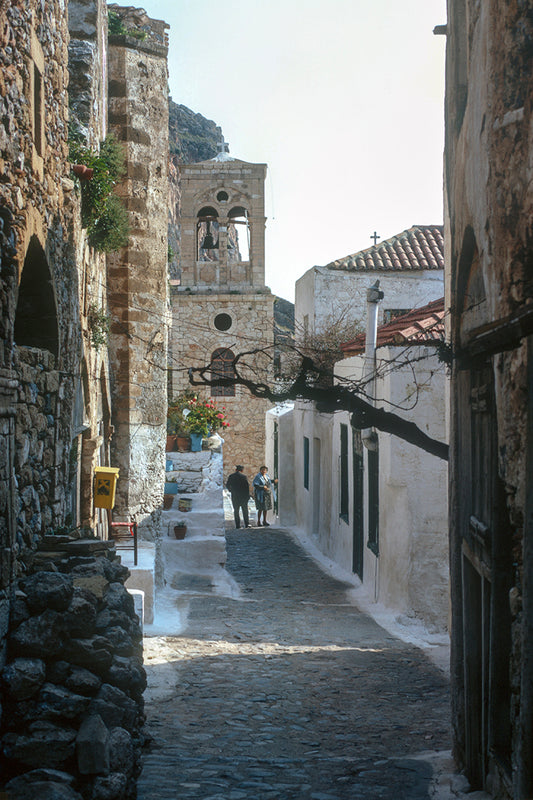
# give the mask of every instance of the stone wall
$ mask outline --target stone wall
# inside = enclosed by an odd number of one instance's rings
[[[6,604],[13,574],[24,568],[25,550],[33,545],[44,519],[52,526],[61,525],[72,507],[68,491],[69,461],[72,443],[75,384],[81,340],[78,321],[76,257],[69,234],[80,208],[74,185],[69,176],[67,129],[68,122],[67,19],[61,2],[40,3],[26,0],[3,5],[0,14],[1,43],[0,54],[0,169],[1,240],[0,313],[0,367],[2,378],[0,405],[3,439],[0,472],[0,544],[3,555],[1,587]],[[0,636],[4,635],[6,617],[3,613],[0,624]]]
[[[69,58],[69,102],[71,114],[71,121],[81,125],[86,136],[87,143],[97,147],[105,137],[107,125],[107,6],[103,0],[68,0],[68,16],[70,40],[68,48]]]
[[[83,551],[78,561],[49,558],[41,582],[64,574],[69,600],[58,623],[51,626],[59,636],[55,653],[42,649],[57,609],[44,591],[44,600],[26,602],[24,595],[38,567],[33,555],[47,534],[87,523],[105,535],[106,515],[93,510],[93,466],[110,464],[111,396],[107,349],[93,342],[90,307],[115,315],[115,333],[141,346],[116,365],[118,382],[135,388],[125,407],[134,407],[136,429],[121,427],[118,447],[138,468],[132,486],[139,510],[151,512],[162,497],[166,395],[167,206],[166,24],[153,23],[145,45],[135,37],[114,44],[124,52],[122,82],[142,96],[142,104],[126,109],[131,116],[113,119],[128,152],[128,175],[122,189],[128,199],[133,225],[128,258],[114,261],[115,294],[109,307],[105,257],[88,246],[80,215],[80,184],[69,170],[68,124],[74,121],[87,144],[97,149],[107,130],[107,9],[102,0],[13,1],[0,9],[0,357],[0,668],[8,661],[2,687],[3,723],[10,730],[3,742],[3,756],[13,773],[56,760],[62,772],[73,774],[76,747],[85,749],[87,759],[75,786],[90,800],[130,796],[135,765],[130,734],[137,734],[141,718],[142,672],[130,661],[140,658],[138,628],[114,617],[114,610],[129,613],[131,599],[121,586],[124,573],[119,564]],[[18,659],[31,660],[35,681],[29,696],[21,697],[11,684],[28,664],[11,667]],[[80,657],[94,674],[85,688],[73,689],[68,658],[78,667]],[[41,792],[35,775],[9,788],[17,798]],[[147,148],[145,136],[145,101],[152,101],[153,149]],[[81,594],[74,585],[93,574],[103,593]],[[77,796],[68,774],[56,792],[63,797]],[[36,634],[32,645],[16,643],[23,626]],[[73,618],[81,604],[86,625],[83,632]],[[102,662],[92,662],[86,647],[101,650]],[[84,744],[96,730],[98,753]],[[128,282],[128,312],[124,312],[123,278]],[[117,753],[120,742],[127,762],[120,767]],[[125,9],[125,15],[137,25],[138,13]],[[113,619],[101,623],[106,603]],[[116,421],[129,427],[131,420],[119,414]],[[153,281],[148,287],[144,279],[149,265]],[[150,194],[143,207],[140,189]],[[107,628],[103,643],[97,635]],[[48,772],[43,780],[56,781]],[[148,384],[154,393],[141,391]]]
[[[106,514],[94,508],[93,487],[94,467],[111,465],[109,447],[111,435],[109,366],[106,346],[93,342],[92,320],[95,312],[105,318],[108,314],[106,260],[104,254],[88,246],[86,232],[82,229],[80,216],[75,215],[72,240],[76,243],[76,258],[78,266],[78,299],[82,344],[81,360],[77,385],[74,423],[79,465],[73,479],[78,481],[79,504],[74,521],[95,528],[102,537],[106,535],[107,519]],[[104,0],[70,0],[68,8],[69,34],[69,88],[70,126],[86,145],[97,151],[107,134],[107,8]],[[82,188],[81,182],[76,188],[77,195]]]
[[[450,462],[452,613],[452,701],[455,751],[460,765],[498,798],[519,798],[533,796],[533,694],[531,684],[533,650],[529,644],[533,627],[531,528],[531,351],[526,338],[532,331],[531,298],[533,294],[531,225],[533,201],[530,189],[532,177],[533,24],[530,9],[520,3],[499,4],[449,1],[448,6],[445,170],[447,227],[447,306],[451,309],[450,333],[456,359],[452,379]],[[471,669],[480,662],[493,683],[482,713],[490,722],[488,739],[471,744],[477,721],[472,715]],[[489,416],[492,438],[485,436],[478,450],[484,465],[481,485],[464,467],[471,463],[471,427],[483,411]],[[465,560],[470,571],[489,580],[493,598],[489,609],[484,601],[474,613],[475,602],[465,594]],[[481,615],[492,633],[489,653],[475,652],[469,633]],[[468,536],[473,514],[488,526],[488,548]],[[485,408],[481,409],[469,384],[484,367]],[[476,770],[476,758],[483,766]]]
[[[122,196],[129,212],[131,229],[128,247],[108,258],[110,286],[109,301],[111,316],[110,357],[111,361],[114,435],[112,445],[113,464],[120,468],[115,518],[136,515],[141,528],[156,532],[163,497],[164,443],[166,434],[168,290],[167,260],[168,188],[168,149],[167,40],[165,23],[148,18],[142,9],[124,8],[113,5],[111,9],[120,16],[126,28],[133,32],[110,37],[109,60],[109,127],[124,145],[127,173],[118,193]]]
[[[134,796],[142,740],[141,729],[144,720],[142,695],[146,682],[142,659],[142,633],[131,596],[122,585],[130,572],[116,559],[113,544],[95,539],[78,539],[58,535],[45,537],[25,575],[15,585],[8,640],[8,659],[1,675],[5,701],[5,728],[1,743],[2,781],[8,796],[24,800],[39,796],[44,789],[65,800],[112,800]]]
[[[244,376],[260,381],[269,381],[272,374],[273,312],[274,296],[267,292],[263,294],[206,294],[190,296],[184,293],[173,295],[172,352],[174,356],[171,366],[173,376],[172,383],[174,396],[189,388],[188,368],[210,365],[213,350],[226,346],[236,353],[265,347],[266,354],[260,353],[246,357],[246,366],[243,370]],[[224,407],[230,426],[220,433],[224,439],[224,473],[225,477],[234,470],[236,464],[243,464],[248,475],[255,474],[264,462],[265,454],[265,413],[271,405],[268,401],[253,397],[243,386],[235,386],[235,396],[214,396],[218,406]],[[233,321],[231,328],[225,333],[215,328],[214,319],[218,313],[228,313]],[[210,396],[209,389],[199,389],[199,396]]]

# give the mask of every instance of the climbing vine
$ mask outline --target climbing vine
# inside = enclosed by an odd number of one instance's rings
[[[97,351],[100,347],[108,345],[110,325],[110,319],[108,314],[104,310],[93,304],[89,307],[88,320],[88,324],[90,332],[91,344]]]
[[[112,134],[108,135],[97,151],[87,146],[78,135],[72,134],[69,141],[69,157],[72,164],[81,164],[93,171],[90,179],[80,180],[82,197],[81,212],[82,224],[87,230],[89,244],[97,250],[104,252],[113,252],[127,245],[130,228],[127,210],[114,192],[114,188],[124,174],[124,155],[121,145]]]

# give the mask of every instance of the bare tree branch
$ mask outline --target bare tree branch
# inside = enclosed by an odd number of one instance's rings
[[[244,386],[254,396],[268,400],[274,403],[298,399],[312,401],[316,403],[320,411],[329,412],[344,410],[350,412],[352,426],[358,429],[375,427],[381,431],[392,434],[417,447],[444,460],[448,460],[448,445],[427,435],[414,423],[396,414],[374,406],[360,397],[355,390],[338,385],[324,387],[314,384],[312,376],[316,375],[317,370],[312,359],[304,356],[297,374],[292,383],[283,388],[276,389],[263,382],[257,382],[240,374],[239,367],[247,355],[254,355],[262,351],[259,349],[238,354],[233,363],[235,374],[232,378],[210,378],[211,365],[189,368],[189,382],[195,386]]]

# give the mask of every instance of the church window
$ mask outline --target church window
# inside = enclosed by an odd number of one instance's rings
[[[228,215],[229,220],[228,233],[228,260],[234,262],[248,262],[250,255],[250,229],[247,210],[243,207],[238,206],[231,209]]]
[[[197,219],[197,261],[218,261],[219,257],[219,224],[217,211],[211,207],[204,207],[198,212]]]
[[[229,197],[227,192],[223,190],[222,190],[217,193],[216,198],[219,202],[225,202],[227,201]]]
[[[233,321],[230,315],[226,313],[220,313],[215,316],[214,323],[215,327],[220,331],[226,331],[230,329],[233,323]]]
[[[225,348],[218,348],[212,353],[211,362],[211,380],[224,379],[231,379],[235,378],[235,371],[233,363],[235,356],[232,350]],[[211,396],[235,396],[235,384],[229,385],[212,385],[211,390]]]

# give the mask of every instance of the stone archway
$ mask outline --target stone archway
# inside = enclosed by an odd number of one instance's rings
[[[19,286],[14,329],[14,338],[17,345],[33,347],[48,351],[57,357],[59,345],[59,335],[56,300],[50,272],[45,254],[38,238],[34,235],[31,239],[27,250]]]

